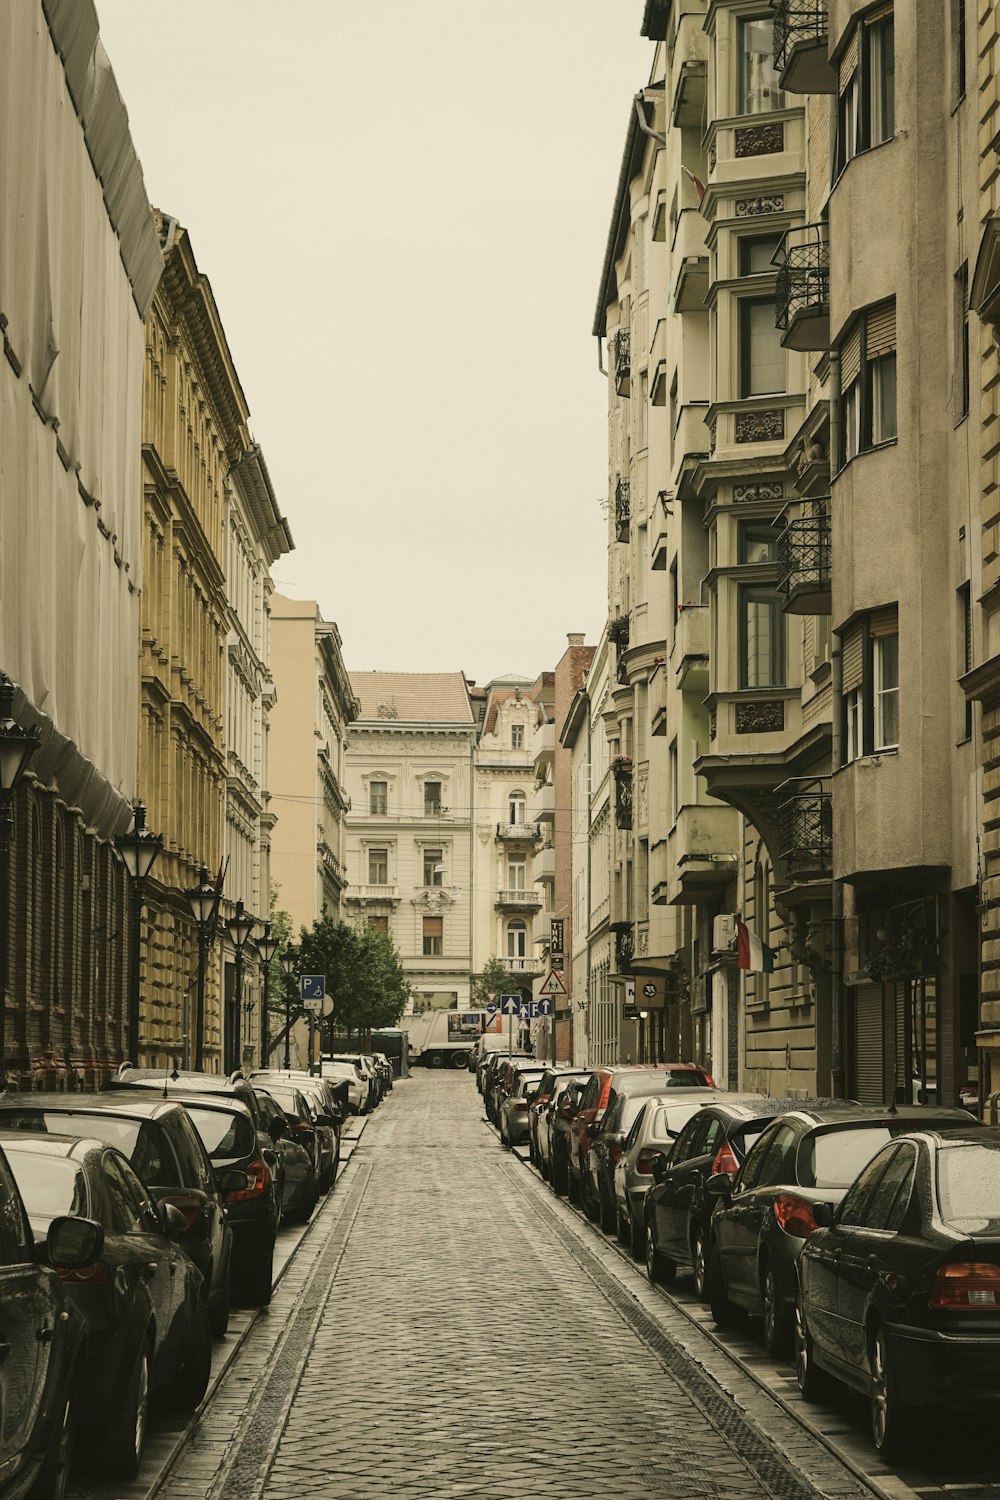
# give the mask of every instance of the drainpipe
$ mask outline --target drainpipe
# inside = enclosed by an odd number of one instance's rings
[[[845,1089],[845,1072],[842,1051],[842,1020],[844,1001],[843,968],[843,881],[835,877],[832,882],[831,899],[832,937],[831,992],[831,1088],[834,1097],[842,1097]],[[831,661],[832,713],[831,756],[833,773],[840,767],[842,755],[842,659],[840,634],[831,631]],[[830,465],[831,479],[840,470],[840,354],[833,348],[830,353]],[[836,562],[831,548],[831,573]],[[832,538],[832,501],[831,497],[831,542]],[[831,797],[835,782],[831,777]]]

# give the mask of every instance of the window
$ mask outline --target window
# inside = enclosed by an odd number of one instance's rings
[[[766,523],[754,523],[740,522],[738,526],[738,555],[740,563],[755,564],[773,564],[776,560],[776,534],[774,528]]]
[[[521,723],[516,723],[511,726],[511,747],[514,749],[520,749],[524,748],[524,725]]]
[[[441,795],[442,785],[440,781],[426,781],[424,785],[424,814],[431,816],[439,816],[442,810]]]
[[[897,605],[893,604],[874,611],[852,623],[842,635],[842,691],[844,710],[843,746],[845,764],[862,756],[898,747],[900,726],[899,681],[899,638]]]
[[[524,921],[516,920],[508,923],[506,938],[507,955],[508,959],[524,959],[526,955],[526,927]]]
[[[759,113],[785,108],[785,97],[779,86],[773,59],[773,23],[768,17],[740,20],[739,27],[740,76],[739,81],[739,112],[743,114]]]
[[[842,171],[856,154],[892,139],[894,131],[894,35],[892,6],[884,6],[857,24],[840,61],[837,157],[838,170]]]
[[[960,646],[959,665],[959,674],[963,675],[971,671],[973,664],[971,583],[967,582],[958,589],[959,615],[959,642]],[[973,719],[972,700],[963,694],[964,726],[964,739],[971,738],[973,730]]]
[[[368,883],[374,885],[388,885],[388,850],[383,848],[377,849],[369,847],[368,856]]]
[[[389,930],[389,920],[388,915],[371,915],[367,917],[367,925],[382,933],[388,934]]]
[[[442,955],[443,933],[443,918],[439,916],[425,916],[422,920],[422,952],[424,956],[438,956]]]
[[[739,685],[740,689],[785,686],[784,616],[780,598],[774,589],[744,586],[739,589]]]
[[[526,811],[526,797],[520,793],[512,793],[509,798],[508,807],[510,825],[519,825],[525,823]]]
[[[785,352],[781,345],[780,334],[775,322],[775,303],[773,299],[743,298],[739,303],[740,369],[740,394],[742,398],[765,394],[783,393],[786,389],[785,366]]]
[[[443,856],[443,850],[439,848],[425,848],[423,852],[423,886],[442,886],[443,870],[442,866]]]
[[[744,236],[739,239],[738,250],[739,275],[744,276],[760,274],[775,274],[776,268],[772,262],[772,258],[781,243],[782,235],[768,235],[766,236]]]
[[[507,888],[512,891],[523,891],[526,887],[526,861],[522,858],[512,858],[507,861]]]
[[[679,763],[677,742],[675,738],[670,744],[668,752],[669,776],[670,813],[671,826],[675,823],[679,812]]]
[[[846,464],[860,452],[897,437],[896,350],[895,302],[888,302],[865,312],[855,321],[840,347],[841,421],[842,463]]]
[[[369,784],[370,815],[383,816],[387,813],[387,782],[383,780],[372,780]]]
[[[969,379],[968,266],[966,261],[955,276],[955,344],[953,390],[954,415],[957,423],[967,416],[969,408]]]
[[[966,0],[952,0],[953,64],[953,103],[958,103],[965,94],[967,84],[966,67]]]

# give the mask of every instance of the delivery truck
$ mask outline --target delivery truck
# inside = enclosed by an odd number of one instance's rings
[[[409,1039],[409,1060],[411,1065],[418,1064],[437,1068],[446,1067],[468,1069],[473,1046],[483,1029],[487,1018],[483,1011],[443,1010],[428,1010],[403,1020]]]

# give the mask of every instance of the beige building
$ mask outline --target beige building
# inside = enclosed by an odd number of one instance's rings
[[[5,83],[0,95],[0,196],[7,209],[0,221],[0,671],[15,682],[14,719],[40,730],[40,743],[15,798],[7,889],[10,940],[0,986],[7,1071],[15,1085],[68,1088],[100,1085],[123,1057],[129,968],[127,879],[112,842],[129,824],[137,791],[139,595],[145,583],[140,464],[144,321],[162,270],[160,249],[125,114],[91,6],[72,9],[25,0],[0,12],[0,49],[5,60]]]
[[[360,922],[373,922],[392,935],[414,994],[414,1010],[468,1006],[472,967],[473,859],[473,753],[478,725],[463,673],[351,672],[350,685],[361,706],[352,728],[346,763],[348,800],[346,916]]]
[[[344,894],[348,879],[347,815],[351,807],[347,758],[348,729],[362,710],[343,663],[340,634],[335,624],[324,621],[314,601],[298,601],[274,592],[270,599],[271,668],[275,697],[270,713],[268,784],[276,821],[270,839],[270,867],[277,908],[290,913],[293,938],[326,914],[335,921],[345,918]]]

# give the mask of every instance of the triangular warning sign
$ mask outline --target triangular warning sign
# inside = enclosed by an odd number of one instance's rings
[[[562,971],[553,969],[540,987],[539,994],[545,997],[567,997],[568,993],[563,977]]]

